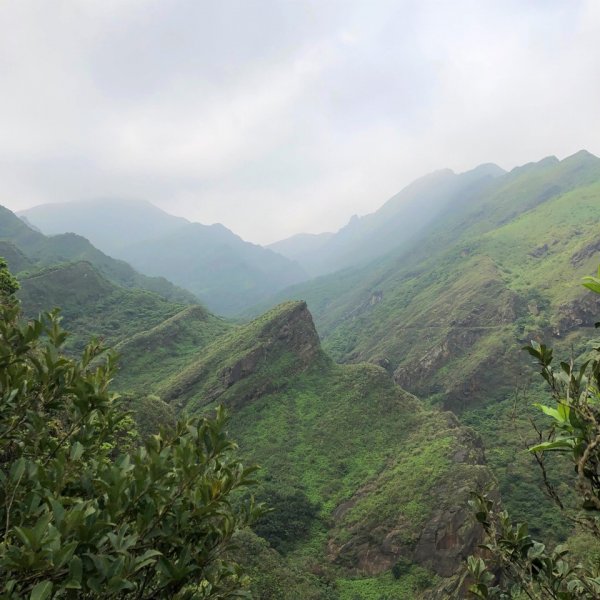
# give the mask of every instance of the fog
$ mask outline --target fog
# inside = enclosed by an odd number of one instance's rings
[[[14,211],[42,203],[106,197],[147,199],[171,213],[208,224],[219,221],[249,241],[268,243],[299,232],[335,231],[353,215],[371,212],[417,176],[445,166],[461,172],[484,162],[495,162],[505,169],[552,154],[561,158],[583,148],[600,155],[600,4],[594,0],[467,1],[191,0],[61,0],[6,0],[0,4],[0,202]]]

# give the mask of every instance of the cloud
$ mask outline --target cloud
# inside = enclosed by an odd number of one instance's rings
[[[210,2],[151,0],[72,1],[10,0],[0,5],[0,202],[15,210],[39,203],[103,196],[147,198],[167,210],[206,223],[220,221],[250,241],[267,242],[299,232],[331,230],[342,226],[352,214],[372,211],[411,180],[436,168],[466,169],[491,160],[506,168],[551,154],[565,156],[583,147],[600,154],[600,125],[596,116],[600,97],[599,7],[595,1],[423,1],[300,0],[296,2],[229,0]]]

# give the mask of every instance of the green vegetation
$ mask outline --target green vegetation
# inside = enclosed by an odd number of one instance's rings
[[[262,465],[257,494],[275,509],[256,524],[255,530],[285,556],[286,569],[297,570],[326,582],[375,573],[389,573],[402,557],[408,566],[418,563],[449,576],[458,566],[465,551],[459,544],[442,550],[422,532],[431,526],[431,531],[455,531],[459,539],[473,539],[466,509],[469,490],[494,488],[493,479],[485,466],[479,444],[473,433],[461,427],[450,414],[424,410],[417,400],[397,387],[382,368],[372,365],[335,365],[323,352],[305,303],[293,302],[281,305],[245,326],[237,327],[203,348],[198,357],[159,387],[160,396],[181,411],[193,412],[211,410],[219,402],[232,408],[231,435],[238,440],[243,458]],[[396,585],[397,598],[412,598],[412,584],[403,576]],[[382,593],[389,588],[387,577],[375,577],[370,585],[375,590],[380,582]],[[453,514],[453,524],[447,523],[448,514]]]
[[[152,328],[129,336],[115,348],[120,357],[120,369],[116,377],[116,382],[119,387],[130,390],[153,390],[163,381],[186,366],[192,358],[200,354],[203,348],[233,328],[231,324],[213,315],[202,307],[196,305],[184,309]]]
[[[235,447],[227,435],[224,411],[218,410],[214,419],[199,418],[182,421],[139,444],[132,421],[120,407],[117,396],[107,390],[114,368],[114,355],[110,354],[101,362],[102,347],[92,341],[77,360],[67,358],[61,353],[66,336],[53,313],[21,325],[18,305],[11,296],[17,286],[3,263],[0,267],[0,304],[0,586],[3,599],[91,598],[240,598],[246,583],[234,561],[223,556],[235,534],[258,515],[253,503],[232,505],[232,498],[249,484],[253,469],[245,468],[233,454]]]
[[[540,484],[533,458],[519,452],[531,442],[529,429],[521,425],[533,414],[530,407],[543,393],[531,370],[519,362],[519,347],[531,339],[552,338],[558,350],[567,356],[572,350],[576,356],[586,351],[594,335],[593,326],[597,312],[576,283],[577,278],[592,273],[600,258],[597,233],[600,222],[600,160],[584,151],[562,161],[550,158],[494,178],[486,187],[456,198],[451,209],[429,224],[410,248],[401,248],[364,268],[350,269],[290,289],[276,298],[305,297],[326,349],[340,363],[370,361],[383,365],[402,387],[432,404],[456,411],[464,422],[478,430],[485,441],[487,458],[499,480],[504,503],[518,519],[527,519],[534,533],[550,528],[561,539],[568,534],[569,526],[557,520],[549,500],[532,501]]]
[[[78,262],[47,268],[21,278],[21,289],[19,293],[25,315],[33,317],[48,307],[61,307],[61,313],[67,326],[72,333],[67,348],[79,351],[90,337],[102,337],[109,344],[129,338],[141,330],[148,329],[161,323],[181,311],[185,305],[172,303],[153,293],[138,289],[128,289],[115,285],[103,277],[89,262]]]
[[[192,293],[217,314],[231,316],[294,283],[305,280],[307,276],[299,264],[263,247],[246,242],[220,224],[207,226],[170,215],[147,202],[118,200],[99,200],[91,202],[81,202],[37,207],[24,212],[27,218],[44,231],[50,233],[73,231],[87,237],[104,252],[127,261],[142,273],[157,277],[163,276]],[[88,256],[77,255],[77,259],[86,259],[98,264]],[[111,260],[113,264],[126,265],[120,261]],[[159,293],[159,289],[145,287]],[[49,239],[62,239],[64,235]],[[171,297],[175,302],[182,299]],[[118,284],[126,285],[121,279]]]
[[[541,430],[547,416],[531,405],[544,404],[546,414],[556,417],[564,401],[549,406],[543,385],[520,359],[519,347],[530,342],[543,359],[541,340],[551,340],[558,353],[579,363],[597,357],[598,335],[594,328],[600,304],[572,283],[593,271],[600,260],[600,160],[584,152],[562,161],[551,158],[501,174],[489,165],[464,177],[442,172],[415,184],[369,218],[354,220],[340,235],[300,240],[307,253],[316,242],[325,264],[341,260],[355,265],[395,246],[392,252],[365,267],[351,268],[290,289],[277,298],[305,297],[316,316],[318,334],[304,301],[286,301],[244,325],[228,323],[199,306],[139,289],[140,284],[94,254],[84,262],[72,262],[74,257],[86,257],[86,241],[72,234],[49,239],[21,224],[0,221],[0,244],[10,265],[18,265],[23,307],[29,317],[51,305],[58,305],[73,336],[60,347],[74,354],[92,334],[106,338],[121,354],[121,370],[114,374],[115,385],[138,423],[133,439],[121,430],[120,444],[150,442],[160,423],[174,432],[178,415],[212,416],[221,403],[233,413],[228,426],[244,460],[261,464],[255,494],[274,508],[249,530],[235,536],[239,547],[229,555],[248,567],[253,593],[260,598],[332,600],[446,598],[454,575],[482,538],[466,504],[473,490],[480,493],[482,514],[494,551],[506,550],[544,562],[552,570],[577,560],[586,568],[586,549],[599,548],[594,535],[555,510],[552,499],[539,493],[544,481],[528,448],[541,443],[530,423]],[[246,280],[236,249],[213,253],[211,243],[231,236],[218,227],[208,232],[190,227],[185,235],[176,227],[160,234],[171,250],[160,268],[189,274],[189,256],[201,256],[197,267],[216,269],[202,294],[221,293],[233,280],[244,301],[256,299],[255,279]],[[577,515],[568,455],[545,461],[545,483],[561,500],[567,515]],[[398,242],[397,216],[420,200],[432,210],[407,222],[414,231]],[[497,512],[498,488],[507,511],[530,526],[525,532]],[[473,558],[470,574],[489,587],[488,567]],[[139,259],[157,261],[161,246],[148,250],[148,243],[139,239]],[[564,424],[558,419],[549,440],[576,447],[579,443],[556,435]],[[566,540],[575,558],[563,558],[555,543]],[[49,249],[47,268],[34,247]],[[499,532],[514,544],[501,549]],[[359,257],[348,250],[363,247],[369,250]],[[540,538],[548,539],[543,550],[533,542]],[[232,307],[239,299],[221,299]]]
[[[319,576],[292,564],[284,558],[263,539],[246,530],[235,536],[236,548],[234,554],[237,561],[244,566],[244,572],[249,575],[251,596],[257,600],[339,600],[338,592],[336,583],[320,571]]]
[[[162,277],[148,277],[137,272],[128,264],[105,255],[83,237],[70,233],[48,237],[30,227],[9,210],[0,205],[0,255],[4,255],[13,272],[18,273],[25,271],[33,272],[41,268],[69,262],[88,261],[105,277],[114,284],[128,288],[142,289],[156,293],[166,299],[179,303],[190,304],[197,301],[193,294],[175,286]]]
[[[532,600],[553,599],[557,600],[586,599],[594,600],[600,597],[600,565],[597,552],[600,547],[600,446],[600,424],[598,419],[600,402],[600,347],[596,347],[584,363],[577,366],[573,360],[561,362],[559,368],[553,366],[554,358],[552,349],[533,341],[526,349],[535,359],[541,369],[541,375],[549,388],[551,404],[539,403],[535,406],[552,421],[548,429],[534,428],[539,440],[528,450],[535,455],[543,474],[547,474],[546,465],[554,453],[567,455],[574,468],[574,475],[566,476],[563,483],[577,493],[580,511],[570,510],[559,488],[545,476],[546,491],[561,511],[561,518],[570,521],[587,537],[588,552],[571,554],[568,545],[549,549],[530,535],[526,524],[513,525],[506,511],[497,511],[492,501],[480,495],[473,502],[477,518],[482,523],[488,538],[484,547],[487,551],[486,560],[473,556],[468,559],[468,572],[474,581],[468,589],[476,598],[514,598],[524,595]],[[600,295],[600,277],[587,276],[583,284]]]
[[[341,600],[400,600],[416,598],[425,590],[435,583],[437,578],[434,574],[418,566],[410,565],[397,577],[391,572],[375,577],[369,577],[357,579],[341,579],[337,580]]]

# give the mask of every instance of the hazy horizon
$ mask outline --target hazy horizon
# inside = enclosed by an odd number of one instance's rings
[[[583,149],[600,155],[599,82],[594,76],[600,68],[600,5],[592,0],[504,2],[380,1],[376,3],[302,0],[297,2],[225,0],[218,3],[142,0],[49,4],[39,0],[25,0],[0,4],[0,128],[0,203],[15,211],[46,203],[109,197],[147,200],[171,214],[206,224],[220,222],[247,241],[266,244],[303,232],[337,231],[354,214],[370,214],[415,178],[445,167],[459,173],[491,161],[506,170],[554,154],[561,159]]]
[[[66,202],[59,201],[55,203],[44,203],[35,205],[21,209],[15,210],[16,214],[21,214],[26,217],[27,210],[42,206],[47,206],[50,204],[58,204],[108,202],[146,202],[170,215],[184,218],[193,223],[200,223],[204,225],[214,225],[219,224],[224,226],[237,235],[241,237],[245,241],[264,246],[268,246],[275,243],[297,235],[310,234],[314,234],[335,233],[348,224],[351,219],[355,216],[361,217],[376,211],[384,205],[392,197],[383,199],[379,203],[375,203],[370,211],[357,215],[357,213],[347,215],[346,219],[339,227],[330,230],[308,231],[299,231],[288,236],[271,240],[266,242],[260,242],[245,238],[226,223],[220,221],[216,221],[211,223],[202,222],[194,218],[190,218],[184,214],[177,214],[169,209],[169,207],[161,206],[157,203],[147,199],[131,197],[126,198],[106,197],[92,197],[79,199]],[[573,155],[557,157],[554,155],[547,155],[520,165],[513,165],[515,169],[529,163],[535,163],[550,157],[556,158],[560,161]],[[447,169],[441,168],[427,173],[423,173],[407,183],[408,186],[419,179],[426,176]],[[491,163],[481,163],[470,167],[469,171],[485,164],[493,164]],[[590,152],[582,148],[575,153],[582,152]],[[504,169],[505,172],[510,172],[511,169]],[[466,171],[460,171],[456,174],[464,173]],[[405,186],[395,193],[401,192]]]

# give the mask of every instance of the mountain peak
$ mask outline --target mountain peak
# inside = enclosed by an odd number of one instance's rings
[[[480,176],[484,176],[488,175],[492,177],[498,177],[505,174],[507,172],[495,163],[483,163],[468,172]]]
[[[322,353],[320,342],[312,317],[304,301],[289,301],[278,306],[251,322],[234,330],[203,350],[201,356],[175,377],[166,382],[160,394],[163,399],[192,409],[214,402],[242,405],[263,394],[279,389],[292,375],[306,371]]]
[[[598,157],[586,150],[583,149],[563,159],[561,162],[566,163],[594,163],[600,161]]]

